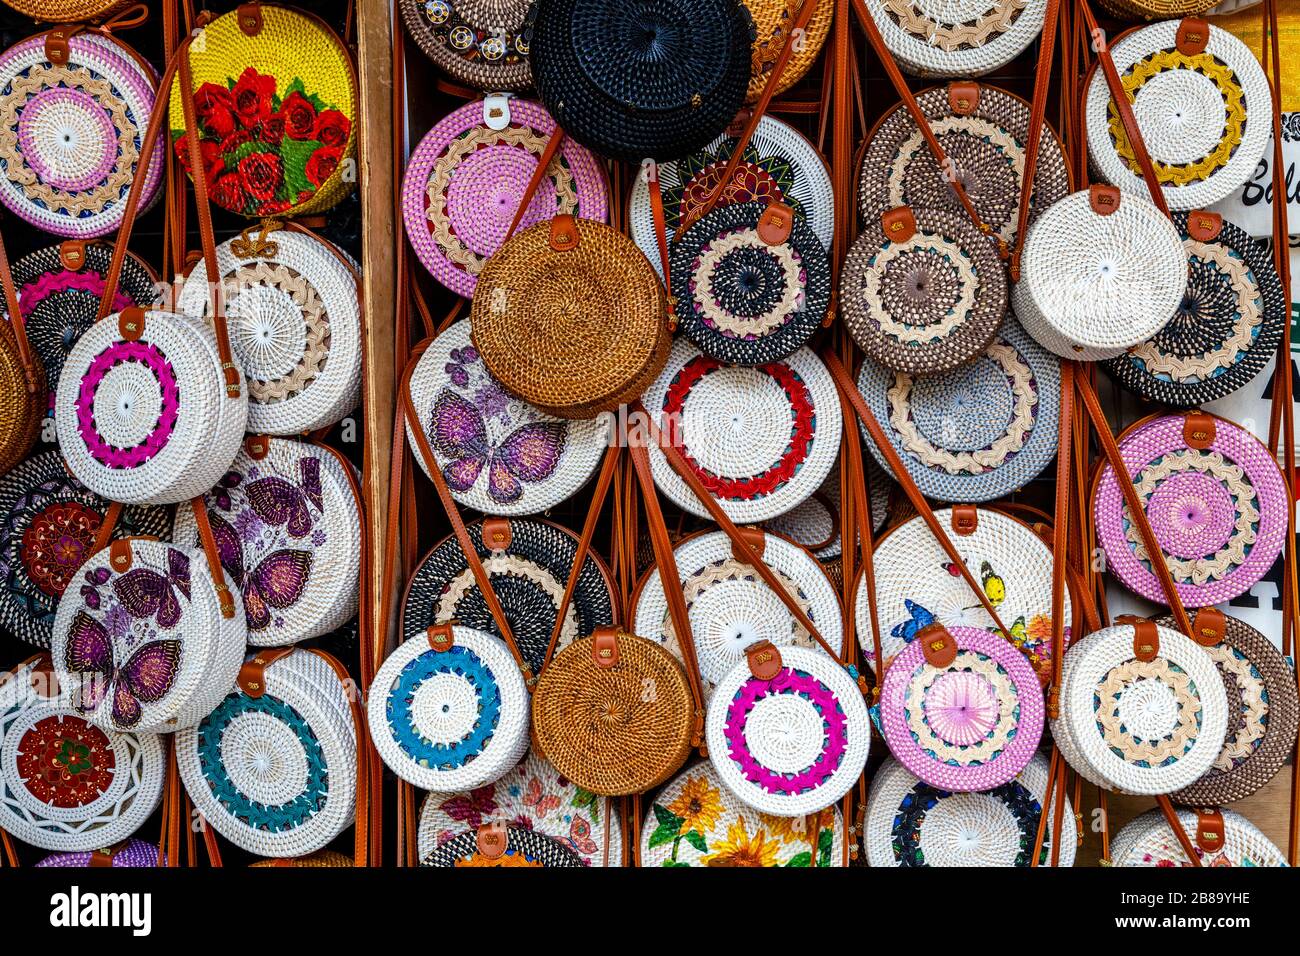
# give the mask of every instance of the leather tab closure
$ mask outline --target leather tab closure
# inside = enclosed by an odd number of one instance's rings
[[[951,523],[953,532],[960,536],[968,536],[976,531],[978,523],[978,515],[976,506],[969,504],[960,504],[952,506]]]
[[[604,669],[611,669],[619,663],[618,629],[613,627],[599,627],[592,633],[592,650],[593,660],[597,667]]]
[[[501,552],[507,550],[512,544],[512,531],[510,523],[507,519],[496,517],[483,519],[481,527],[482,540],[485,547],[494,552]]]
[[[1183,432],[1183,436],[1188,447],[1198,450],[1206,450],[1216,439],[1216,427],[1214,419],[1211,415],[1203,412],[1190,412],[1185,417]]]
[[[242,665],[237,676],[237,685],[242,692],[252,698],[259,698],[265,694],[265,670],[271,664],[293,652],[293,646],[270,648],[260,651]]]
[[[769,641],[761,640],[749,646],[745,652],[749,668],[752,675],[759,680],[769,681],[775,678],[782,670],[783,664],[779,649]]]
[[[256,461],[260,461],[266,458],[269,452],[269,437],[264,435],[249,435],[246,439],[244,445],[247,455],[252,459]]]
[[[91,852],[89,860],[88,866],[92,868],[99,868],[112,867],[114,858],[121,848],[123,844],[119,844],[106,849],[98,849]]]
[[[977,83],[969,81],[954,81],[949,84],[947,89],[949,106],[954,114],[964,116],[972,115],[978,107],[980,96],[980,88]]]
[[[1201,18],[1189,16],[1181,21],[1176,32],[1175,45],[1177,50],[1187,56],[1195,56],[1204,52],[1207,46],[1209,37],[1209,24]]]
[[[916,639],[921,645],[926,662],[935,668],[946,668],[954,661],[958,651],[957,641],[942,624],[932,623],[917,632]]]
[[[760,239],[767,245],[772,246],[784,244],[788,241],[792,230],[794,215],[792,208],[782,203],[773,202],[769,204],[760,217],[756,230]]]
[[[508,127],[511,119],[510,106],[510,97],[506,94],[490,94],[483,100],[483,110],[484,124],[493,131],[501,131]]]
[[[1093,212],[1098,215],[1105,216],[1114,212],[1119,208],[1121,199],[1120,191],[1117,187],[1101,184],[1093,184],[1089,189],[1089,201]]]
[[[907,207],[899,207],[886,211],[881,216],[881,226],[887,240],[891,242],[905,242],[909,240],[915,235],[916,229],[915,219],[911,209]]]
[[[738,530],[742,539],[753,549],[759,559],[763,558],[765,547],[766,535],[762,529],[750,527],[739,527]],[[746,564],[750,563],[749,555],[745,554],[738,544],[733,541],[731,551],[732,557],[736,560]]]
[[[451,649],[454,644],[454,637],[453,626],[451,622],[430,625],[426,630],[427,639],[431,649],[437,652],[444,652]]]
[[[1222,641],[1226,633],[1226,616],[1215,607],[1204,607],[1196,611],[1192,621],[1192,640],[1204,647],[1213,647]]]
[[[556,215],[551,221],[549,244],[554,251],[569,251],[577,247],[580,240],[575,218],[571,215]]]
[[[118,327],[120,337],[125,341],[133,342],[139,340],[143,334],[145,327],[145,312],[143,308],[136,306],[130,306],[119,312]]]
[[[263,23],[261,3],[246,3],[240,5],[237,9],[239,27],[244,34],[250,37],[255,37],[262,31]]]
[[[501,821],[493,821],[482,824],[478,829],[476,836],[476,846],[480,856],[492,860],[498,859],[506,853],[508,841],[508,832],[505,823]]]
[[[129,539],[118,539],[111,542],[109,546],[110,556],[110,565],[114,573],[122,574],[130,569],[133,561],[133,555]]]
[[[1134,658],[1141,662],[1151,662],[1159,655],[1160,645],[1157,625],[1151,620],[1128,615],[1117,617],[1116,622],[1134,627],[1133,646]]]
[[[1224,820],[1221,812],[1217,809],[1207,808],[1197,810],[1197,815],[1195,841],[1196,846],[1208,854],[1217,854],[1223,851],[1224,843]]]
[[[70,54],[70,41],[73,35],[81,30],[81,25],[75,24],[67,24],[53,27],[44,36],[44,51],[45,59],[50,63],[56,65],[64,65],[69,62]]]
[[[226,393],[228,398],[237,398],[241,395],[240,374],[238,367],[231,362],[223,362],[222,369]]]
[[[1221,214],[1204,210],[1194,210],[1188,213],[1187,224],[1187,233],[1194,240],[1205,243],[1215,240],[1221,232],[1223,221]]]
[[[79,272],[86,264],[86,242],[82,240],[70,239],[60,243],[59,250],[60,262],[64,269],[71,272]]]

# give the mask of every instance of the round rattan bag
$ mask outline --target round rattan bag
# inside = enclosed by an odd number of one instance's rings
[[[782,515],[763,523],[764,529],[781,535],[809,552],[823,564],[824,569],[839,563],[834,561],[842,552],[841,527],[841,488],[839,466],[836,465],[818,490],[809,499]],[[880,532],[889,517],[892,482],[873,459],[863,459],[870,496],[870,508],[873,532]],[[838,579],[833,579],[839,589]]]
[[[752,46],[749,83],[746,98],[748,102],[756,101],[763,93],[801,4],[800,0],[742,0],[753,21],[755,39]],[[829,34],[835,6],[833,0],[810,0],[816,7],[801,37],[797,37],[774,93],[779,95],[797,83],[809,70],[817,58]]]
[[[1193,844],[1202,867],[1287,867],[1285,854],[1257,827],[1243,815],[1230,810],[1219,811],[1223,822],[1222,850],[1207,853],[1199,844],[1198,835],[1200,816],[1195,810],[1179,809],[1177,813],[1180,824]],[[1162,812],[1157,809],[1141,815],[1130,822],[1114,837],[1111,849],[1111,865],[1119,867],[1187,867],[1193,865]]]
[[[252,868],[271,867],[320,868],[349,868],[355,865],[353,858],[336,851],[324,850],[303,857],[289,858],[278,858],[260,861],[249,864]]]
[[[217,270],[222,286],[232,352],[246,376],[249,394],[248,431],[268,434],[295,435],[332,426],[356,408],[361,394],[361,324],[356,267],[345,253],[315,237],[287,229],[276,229],[268,240],[265,225],[259,237],[250,237],[253,229],[216,247]],[[191,271],[179,297],[179,311],[194,317],[211,317],[211,300],[207,269],[202,261]]]
[[[851,335],[869,357],[889,368],[926,376],[967,364],[984,351],[1003,322],[1008,306],[1006,272],[991,241],[962,216],[947,210],[898,207],[867,223],[848,253],[839,283],[842,317]]]
[[[1119,435],[1118,446],[1180,596],[1187,608],[1222,604],[1247,592],[1266,575],[1281,552],[1285,540],[1288,508],[1287,495],[1281,471],[1267,448],[1247,430],[1227,420],[1201,413],[1145,418]],[[1133,524],[1113,470],[1108,465],[1099,472],[1091,496],[1099,543],[1105,554],[1108,569],[1126,588],[1152,601],[1164,603],[1163,591],[1137,529]]]
[[[465,832],[434,848],[421,862],[422,867],[584,867],[583,859],[570,847],[558,840],[526,827],[513,826],[503,827],[506,837],[506,848],[500,856],[486,856],[479,851],[479,833]]]
[[[976,76],[986,74],[1011,61],[1041,34],[1048,0],[964,0],[957,2],[942,0],[866,0],[866,5],[890,50],[902,68],[913,74],[927,76]]]
[[[1030,226],[1023,250],[1020,281],[1013,286],[1013,309],[1028,333],[1044,347],[1065,358],[1090,361],[1112,358],[1158,334],[1176,313],[1188,283],[1187,257],[1177,228],[1146,196],[1120,193],[1115,189],[1097,186],[1073,193],[1050,207]]]
[[[5,832],[42,849],[67,852],[91,851],[117,843],[134,833],[152,814],[161,796],[165,764],[162,739],[153,734],[116,733],[92,726],[51,679],[48,660],[33,659],[18,667],[0,687],[0,824]]]
[[[55,23],[71,23],[102,18],[128,5],[131,0],[5,0],[5,4],[20,13],[35,19]]]
[[[937,374],[920,376],[889,370],[867,358],[859,374],[858,388],[912,479],[927,497],[949,502],[981,502],[1001,498],[1023,487],[1051,463],[1057,451],[1060,392],[1060,360],[1035,342],[1010,314],[984,352],[968,365]],[[863,429],[866,445],[882,468],[890,470],[885,456]]]
[[[1200,14],[1209,11],[1217,6],[1231,9],[1234,4],[1223,0],[1099,0],[1099,5],[1117,17],[1132,19],[1160,20]],[[1257,0],[1246,0],[1245,4],[1238,0],[1236,6],[1252,6]]]
[[[483,266],[501,246],[557,124],[537,102],[499,95],[467,104],[442,118],[423,138],[410,157],[402,182],[402,209],[406,235],[422,264],[439,282],[461,296],[473,296]],[[561,213],[605,223],[608,219],[608,181],[604,165],[585,147],[566,137],[548,167],[547,173],[520,221],[520,230]]]
[[[223,566],[240,591],[251,646],[283,646],[322,636],[341,627],[357,613],[359,564],[362,547],[360,506],[353,488],[360,483],[353,466],[321,446],[297,440],[251,436],[222,478],[205,496],[209,519]],[[191,508],[181,506],[177,511],[173,540],[184,547],[199,548],[198,528]]]
[[[190,47],[197,126],[203,150],[209,200],[226,210],[249,217],[316,215],[330,209],[354,189],[358,178],[355,157],[359,114],[356,77],[350,53],[337,35],[315,15],[286,7],[249,3],[216,18],[202,27],[203,44]],[[180,79],[177,75],[170,92],[169,117],[173,142],[183,165],[193,175],[186,146]]]
[[[1181,21],[1172,19],[1131,30],[1109,47],[1169,207],[1175,210],[1201,209],[1233,193],[1253,175],[1269,144],[1271,124],[1258,118],[1272,115],[1270,85],[1260,64],[1246,44],[1226,30],[1208,25],[1208,37],[1201,35],[1201,24],[1184,29]],[[1103,178],[1128,193],[1150,194],[1101,70],[1093,69],[1085,105],[1089,156]]]
[[[608,442],[607,423],[599,419],[569,420],[554,417],[509,394],[489,372],[471,338],[471,322],[462,319],[438,336],[422,354],[411,377],[411,396],[438,467],[454,498],[462,505],[492,515],[509,516],[541,513],[569,498],[589,481],[599,464]],[[407,421],[408,440],[414,445],[411,421]],[[416,458],[422,469],[428,467],[422,455]]]
[[[516,91],[528,88],[532,82],[528,58],[532,21],[530,16],[531,0],[401,0],[400,9],[408,33],[437,66],[452,77],[477,89],[492,91]]]
[[[30,369],[25,365],[19,337],[25,335],[24,330],[11,324],[6,315],[0,318],[0,473],[7,471],[20,461],[30,452],[40,430],[47,398],[43,371],[40,367],[39,358],[31,354],[32,350],[28,346],[27,351],[32,359]]]
[[[698,150],[718,136],[734,118],[744,102],[750,75],[753,22],[740,0],[538,0],[530,52],[534,79],[540,98],[560,125],[578,140],[604,156],[638,163],[644,158],[673,159]]]
[[[471,315],[473,343],[491,374],[508,392],[557,417],[585,419],[614,409],[640,395],[662,370],[672,340],[666,321],[667,304],[664,288],[646,258],[626,236],[602,223],[576,220],[566,214],[513,235],[484,266],[474,296]]]
[[[52,854],[35,863],[35,867],[84,868],[96,865],[96,856],[103,861],[107,856],[107,862],[98,864],[114,867],[137,868],[151,868],[157,866],[159,850],[157,846],[135,838],[131,838],[105,850]],[[165,855],[162,864],[166,865]]]
[[[56,450],[33,456],[0,477],[0,628],[27,642],[48,649],[57,606],[65,590],[76,581],[79,568],[94,550],[95,542],[110,505],[69,474]],[[117,537],[141,535],[169,539],[172,519],[164,508],[131,506],[123,509],[113,533]]]
[[[780,817],[758,812],[737,800],[723,784],[712,764],[703,761],[683,771],[658,793],[641,827],[640,866],[645,867],[836,867],[843,866],[844,825],[838,807],[832,806],[804,817]]]
[[[1107,362],[1105,367],[1123,385],[1144,398],[1179,407],[1196,406],[1225,397],[1252,380],[1275,356],[1284,330],[1288,325],[1288,310],[1275,267],[1263,247],[1241,229],[1213,214],[1196,211],[1174,214],[1174,220],[1181,233],[1189,267],[1187,286],[1173,318],[1150,340]]]
[[[567,779],[595,794],[614,796],[645,792],[665,781],[683,765],[691,749],[696,707],[685,671],[678,660],[657,642],[606,627],[561,649],[541,673],[532,702],[534,747]]]
[[[90,238],[110,234],[120,225],[141,152],[143,135],[156,97],[156,74],[151,66],[125,44],[98,30],[85,30],[68,37],[66,61],[55,63],[47,58],[46,34],[30,38],[0,54],[0,158],[4,159],[0,182],[0,200],[12,213],[47,233],[74,238]],[[162,146],[158,144],[148,170],[138,209],[143,212],[156,197],[160,179]]]

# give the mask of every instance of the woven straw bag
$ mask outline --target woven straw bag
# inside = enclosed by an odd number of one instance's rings
[[[1124,85],[1167,203],[1174,210],[1202,209],[1232,194],[1253,175],[1268,146],[1272,103],[1268,80],[1251,50],[1231,33],[1195,19],[1164,21],[1130,31],[1112,43],[1109,50]],[[1148,188],[1102,72],[1095,69],[1088,87],[1085,114],[1090,159],[1102,178],[1128,193],[1147,195]]]
[[[557,417],[585,419],[617,407],[639,396],[663,369],[670,345],[665,292],[652,267],[631,240],[609,226],[562,215],[517,233],[484,266],[472,301],[472,341],[490,373],[506,391]]]
[[[239,590],[247,622],[249,644],[256,647],[283,646],[318,637],[340,628],[356,614],[358,606],[358,573],[362,547],[359,478],[352,464],[321,445],[290,439],[250,436],[223,477],[205,496],[208,515],[223,566]],[[178,508],[172,540],[185,547],[199,547],[199,531],[192,509]]]
[[[872,778],[864,825],[863,842],[870,867],[1030,867],[1048,785],[1049,767],[1046,757],[1036,754],[1016,778],[984,793],[953,793],[923,782],[895,760],[887,760]],[[1062,814],[1070,829],[1063,834],[1057,866],[1073,867],[1077,848],[1075,811],[1067,799]],[[1051,826],[1045,829],[1039,864],[1052,865]]]
[[[359,117],[357,82],[350,53],[338,36],[316,15],[270,4],[244,3],[201,27],[202,45],[191,47],[192,80],[208,195],[217,206],[248,217],[317,215],[333,207],[355,188],[357,177],[355,158]],[[183,120],[181,80],[170,85],[169,109],[172,139],[183,164],[193,179],[193,164],[183,139],[188,125]]]
[[[498,855],[489,855],[482,852],[484,834],[480,832],[466,832],[434,848],[420,863],[425,867],[582,867],[584,863],[577,853],[563,842],[530,829],[517,826],[498,826],[493,834],[494,842],[505,844]]]
[[[443,477],[459,505],[489,514],[508,516],[542,513],[569,498],[590,480],[608,443],[607,424],[599,419],[569,420],[554,417],[507,393],[489,371],[471,340],[471,322],[462,319],[437,336],[421,356],[411,377],[412,401]],[[416,459],[425,468],[422,456]]]
[[[1175,213],[1174,221],[1181,234],[1189,268],[1187,286],[1172,320],[1152,338],[1104,364],[1119,383],[1142,397],[1172,406],[1191,407],[1223,398],[1249,382],[1274,359],[1289,316],[1277,270],[1264,248],[1237,226],[1210,212]]]
[[[496,782],[469,792],[427,794],[421,809],[417,833],[419,858],[425,859],[440,846],[491,821],[505,821],[558,841],[578,855],[584,866],[622,866],[624,836],[615,800],[594,794],[571,782],[536,753],[530,753],[521,763]]]
[[[402,211],[406,235],[422,264],[442,285],[465,297],[473,296],[481,270],[510,234],[509,227],[525,197],[530,181],[558,128],[550,115],[535,101],[493,95],[454,110],[431,128],[411,154],[402,181]],[[548,163],[547,173],[519,221],[522,229],[561,213],[605,223],[609,216],[608,180],[605,166],[586,148],[566,136]]]
[[[263,860],[249,864],[252,868],[271,867],[324,868],[336,868],[351,867],[355,865],[353,858],[337,851],[324,850],[302,857]]]
[[[29,659],[0,682],[0,828],[27,843],[50,851],[83,852],[110,846],[130,836],[149,818],[160,801],[165,767],[163,742],[157,735],[124,733],[103,730],[89,724],[51,673],[48,657]]]
[[[1193,16],[1208,12],[1218,6],[1228,6],[1221,0],[1098,0],[1098,4],[1114,16],[1127,19],[1161,20],[1187,16]],[[1247,0],[1252,5],[1260,0]]]
[[[1143,419],[1118,436],[1118,446],[1183,604],[1189,607],[1218,605],[1244,594],[1266,575],[1284,547],[1289,506],[1283,476],[1268,449],[1247,430],[1227,420],[1201,412]],[[1132,522],[1113,469],[1108,465],[1100,470],[1093,484],[1091,500],[1099,544],[1105,555],[1108,569],[1128,589],[1154,602],[1166,601],[1143,542]]]
[[[518,91],[533,85],[528,58],[532,26],[531,0],[401,0],[400,9],[408,33],[437,66],[455,79],[478,89],[490,91]]]
[[[298,857],[321,850],[352,823],[357,790],[357,733],[347,689],[332,663],[315,651],[293,650],[279,658],[256,656],[248,663],[268,660],[254,670],[246,669],[214,711],[197,726],[176,734],[176,758],[181,779],[200,816],[225,838],[248,852],[267,857]]]
[[[1202,867],[1283,867],[1288,865],[1285,854],[1245,816],[1230,810],[1212,811],[1208,819],[1219,818],[1218,825],[1210,824],[1210,833],[1222,827],[1222,839],[1213,839],[1209,847],[1203,846],[1207,813],[1183,809],[1176,812],[1180,823],[1192,843]],[[1187,867],[1193,865],[1162,811],[1157,809],[1141,815],[1130,822],[1114,837],[1111,848],[1111,865],[1122,867]]]
[[[35,863],[35,867],[58,867],[83,868],[99,865],[130,868],[151,868],[159,865],[159,850],[157,846],[135,838],[131,838],[110,848],[79,852],[52,854]],[[166,857],[162,856],[162,865],[166,866]]]
[[[835,566],[842,551],[840,505],[841,492],[839,467],[837,464],[814,495],[789,511],[763,523],[763,528],[790,540],[812,554],[823,563],[823,570]],[[884,527],[889,515],[892,482],[872,459],[864,462],[867,473],[866,480],[869,489],[873,532],[878,532]]]
[[[57,451],[49,451],[31,457],[0,478],[0,567],[5,570],[0,582],[0,627],[20,639],[43,648],[49,648],[57,605],[66,588],[75,583],[80,566],[96,548],[98,536],[113,506],[89,490],[67,471]],[[122,509],[112,533],[116,536],[148,536],[170,539],[172,517],[162,507],[130,506]]]
[[[723,784],[712,765],[702,761],[683,771],[660,791],[652,803],[641,828],[640,863],[641,867],[842,867],[845,837],[842,815],[834,805],[804,817],[779,817],[758,812],[737,800]]]
[[[906,72],[923,76],[979,76],[993,71],[1011,61],[1035,40],[1042,30],[1048,0],[973,0],[959,3],[937,2],[933,0],[866,0],[866,6],[890,50]]]
[[[1113,358],[1156,335],[1174,316],[1188,282],[1187,258],[1177,229],[1149,199],[1136,193],[1122,195],[1112,188],[1094,186],[1071,194],[1042,213],[1030,228],[1023,251],[1021,280],[1014,285],[1012,296],[1013,309],[1026,330],[1041,345],[1064,358],[1091,361]]]
[[[52,23],[71,23],[102,18],[128,5],[132,0],[5,0],[6,5],[27,16]]]
[[[431,791],[471,790],[498,779],[518,763],[528,748],[529,714],[528,689],[512,655],[501,639],[463,625],[431,626],[425,634],[405,641],[390,655],[375,675],[368,701],[368,723],[373,744],[386,765],[403,780]]]
[[[1013,315],[1009,315],[985,351],[970,364],[938,374],[919,376],[886,368],[868,359],[864,361],[856,385],[914,482],[926,497],[952,502],[981,502],[1001,498],[1023,487],[1051,463],[1057,452],[1060,391],[1060,360],[1031,339]],[[882,468],[890,468],[884,456],[863,429],[868,448]]]
[[[536,6],[530,54],[534,79],[540,98],[557,122],[578,140],[604,156],[634,162],[676,158],[698,150],[722,133],[741,108],[749,83],[753,21],[739,0],[539,0]]]
[[[757,101],[763,93],[802,0],[742,0],[753,22],[755,38],[752,45],[749,82],[746,97],[747,103]],[[829,34],[835,6],[833,0],[808,0],[816,5],[798,43],[792,53],[773,92],[778,95],[796,84],[809,70],[816,60]]]
[[[645,392],[642,402],[661,430],[732,521],[747,524],[765,521],[783,514],[813,495],[826,478],[839,455],[842,426],[841,410],[833,382],[820,359],[805,346],[782,361],[756,367],[732,367],[701,354],[690,342],[678,339],[660,377]],[[649,453],[655,483],[663,494],[682,509],[701,517],[711,517],[706,507],[667,461],[661,448],[653,444]]]
[[[544,521],[494,518],[468,524],[467,530],[503,610],[519,652],[533,674],[541,671],[578,548],[578,538],[565,527]],[[405,640],[422,638],[430,625],[456,622],[499,638],[501,634],[457,538],[452,534],[438,544],[425,556],[411,576],[402,607],[402,633]],[[557,641],[561,647],[597,628],[614,624],[616,601],[612,576],[597,554],[588,551],[567,608]]]

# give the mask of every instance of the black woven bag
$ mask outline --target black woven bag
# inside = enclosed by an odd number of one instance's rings
[[[743,105],[749,77],[754,23],[740,0],[538,0],[531,50],[534,81],[543,104],[570,136],[604,156],[631,161],[676,159],[704,147],[724,131]]]

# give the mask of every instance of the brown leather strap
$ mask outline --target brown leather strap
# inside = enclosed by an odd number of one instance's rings
[[[1197,811],[1196,835],[1195,842],[1197,846],[1207,854],[1217,854],[1223,852],[1225,837],[1225,827],[1223,815],[1218,809],[1206,808]]]
[[[536,167],[503,240],[507,240],[514,234],[543,181],[547,176],[550,164],[556,155],[565,137],[564,129],[556,125],[539,159]]]
[[[96,534],[93,547],[93,553],[99,552],[108,546],[120,518],[123,508],[122,502],[110,502]]]
[[[1169,797],[1163,794],[1156,797],[1157,803],[1174,835],[1193,867],[1202,867],[1200,858],[1192,841],[1187,834]]]
[[[844,429],[846,454],[846,480],[852,491],[852,505],[862,562],[862,579],[867,591],[869,614],[872,632],[872,648],[875,671],[875,682],[873,688],[873,703],[879,700],[887,663],[884,658],[874,571],[874,524],[867,490],[863,454],[858,430],[850,426]],[[838,397],[841,405],[842,419],[846,424],[854,422],[854,412],[846,396],[841,393]],[[852,632],[851,615],[845,614],[845,640],[843,648],[846,658],[851,651]],[[842,553],[851,551],[853,541],[846,537],[841,540]],[[847,591],[845,607],[849,607]],[[851,583],[846,580],[846,588]]]
[[[1023,175],[1014,244],[1009,263],[1009,273],[1013,283],[1020,280],[1020,261],[1028,227],[1041,138],[1046,121],[1046,109],[1057,28],[1061,4],[1059,0],[1048,0],[1039,46],[1025,153],[1025,171]]]
[[[19,301],[2,235],[0,235],[0,286],[3,292],[5,310],[10,319],[10,326],[13,332],[20,362],[22,367],[28,394],[36,395],[44,388],[45,380],[44,371],[30,346],[26,330],[25,320]]]
[[[643,170],[646,177],[655,231],[655,236],[659,252],[668,307],[668,325],[670,331],[675,331],[677,323],[676,310],[676,299],[672,292],[669,248],[666,232],[666,220],[661,188],[656,167],[652,164]]]
[[[219,601],[222,618],[230,619],[235,616],[236,609],[234,599],[226,583],[225,572],[220,560],[219,554],[208,516],[205,498],[202,494],[190,500],[201,542]]]
[[[357,744],[356,767],[357,779],[354,821],[354,867],[367,867],[369,860],[369,841],[367,829],[369,821],[370,779],[369,772],[370,762],[367,751],[373,747],[370,741],[361,695],[355,692],[354,684],[346,668],[336,657],[321,649],[313,648],[307,651],[316,655],[328,664],[343,685],[349,703]]]
[[[253,656],[244,662],[237,675],[236,685],[246,695],[253,698],[259,698],[264,695],[266,688],[265,672],[270,665],[290,654],[296,649],[291,645],[282,647],[258,649]]]
[[[1050,686],[1047,702],[1048,715],[1052,720],[1060,716],[1059,700],[1065,644],[1064,637],[1065,620],[1064,601],[1068,563],[1068,516],[1071,490],[1072,442],[1074,406],[1074,362],[1064,360],[1061,365],[1057,476],[1055,503],[1055,514],[1060,516],[1054,525],[1051,545],[1053,557],[1051,601],[1052,629],[1052,652]]]

